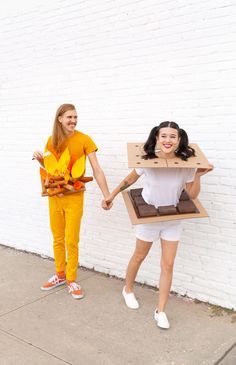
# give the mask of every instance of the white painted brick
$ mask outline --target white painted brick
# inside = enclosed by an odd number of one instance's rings
[[[173,291],[215,304],[236,308],[235,283],[236,272],[235,261],[236,237],[235,223],[236,215],[236,174],[235,75],[236,48],[235,43],[235,3],[231,0],[212,0],[193,2],[166,0],[159,2],[152,0],[122,0],[115,2],[108,0],[94,1],[53,0],[49,2],[28,1],[24,0],[17,5],[5,4],[0,16],[1,28],[0,91],[1,95],[0,114],[1,125],[0,162],[2,171],[0,205],[0,242],[17,248],[52,256],[52,251],[46,199],[40,197],[40,185],[36,163],[31,160],[33,150],[42,149],[51,130],[55,111],[60,103],[71,102],[77,106],[79,117],[79,128],[93,137],[99,147],[98,159],[106,174],[111,190],[129,172],[126,154],[126,142],[131,141],[144,141],[153,126],[164,120],[174,120],[187,130],[191,141],[198,143],[215,167],[214,171],[203,177],[200,199],[209,214],[209,218],[186,220],[175,268]],[[101,211],[100,202],[102,196],[95,182],[88,184],[81,235],[80,264],[108,274],[124,277],[126,266],[135,246],[135,232],[131,225],[122,197],[116,199],[112,212]],[[160,246],[158,242],[153,247],[137,278],[139,282],[157,285],[160,271]],[[14,181],[14,188],[9,189],[9,180]],[[93,173],[88,165],[87,174]],[[143,185],[141,178],[136,187]]]

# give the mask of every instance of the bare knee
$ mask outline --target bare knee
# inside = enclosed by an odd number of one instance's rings
[[[161,260],[161,268],[163,272],[167,273],[172,274],[174,265],[174,261],[171,261]]]
[[[136,243],[136,247],[134,253],[132,257],[132,261],[138,264],[141,264],[148,254],[149,251],[152,245],[152,242],[148,242],[137,239]]]
[[[133,260],[137,263],[140,264],[143,262],[147,255],[144,253],[135,251],[133,256]]]

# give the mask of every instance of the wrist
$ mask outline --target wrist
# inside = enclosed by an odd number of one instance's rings
[[[112,193],[109,195],[109,200],[111,200],[111,201],[115,198],[116,194]]]

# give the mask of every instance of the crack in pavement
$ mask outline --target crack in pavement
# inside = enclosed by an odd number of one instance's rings
[[[3,335],[12,337],[14,339],[20,341],[20,342],[32,347],[54,358],[58,360],[59,360],[65,364],[72,365],[74,365],[73,364],[53,354],[34,344],[23,339],[0,328],[0,331]]]
[[[235,346],[236,348],[236,343],[235,343],[226,351],[225,352],[213,365],[217,365],[221,364],[222,360],[224,360],[228,354],[232,351]]]
[[[34,300],[21,305],[8,311],[1,314],[0,313],[0,318],[3,317],[20,309],[26,307],[30,305],[46,298],[51,295],[56,294],[56,293],[66,289],[65,287],[62,287],[58,289],[55,289],[51,292]],[[89,279],[95,275],[95,273],[85,278],[80,280],[80,282],[83,282]]]

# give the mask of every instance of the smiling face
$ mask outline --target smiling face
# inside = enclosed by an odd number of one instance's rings
[[[157,137],[158,148],[160,149],[160,157],[167,158],[171,158],[175,157],[175,153],[174,152],[178,147],[180,139],[178,134],[178,130],[173,128],[167,127],[159,129],[159,134]]]
[[[61,123],[63,130],[67,136],[73,135],[75,128],[77,124],[77,113],[75,109],[74,109],[66,111],[62,116],[59,116],[58,119],[59,123]]]

